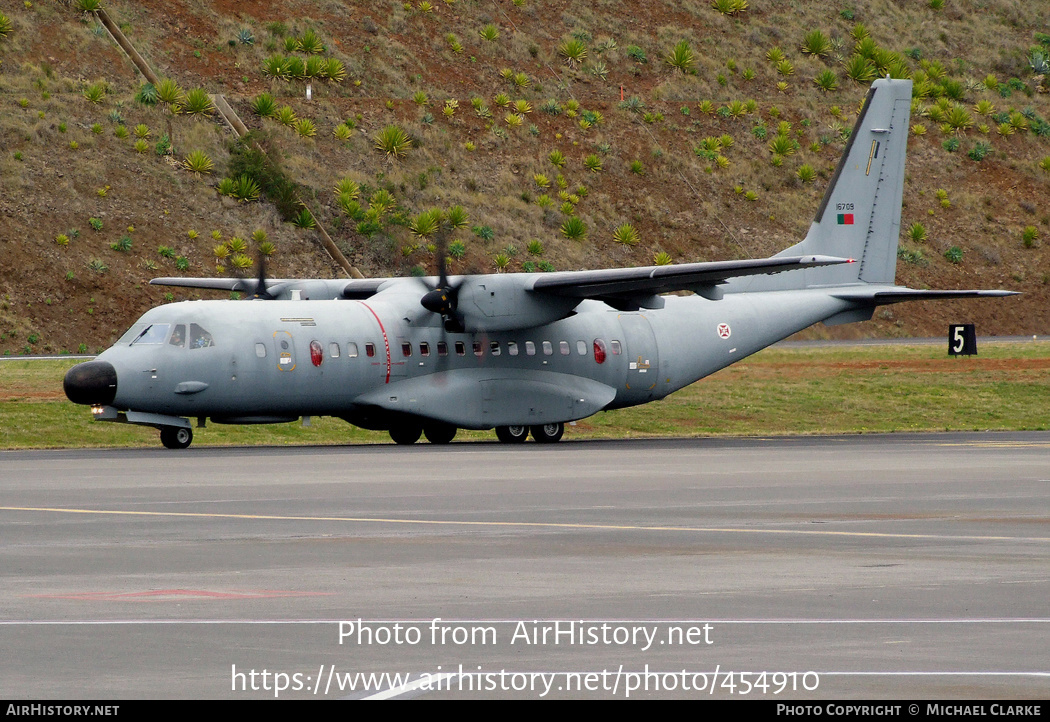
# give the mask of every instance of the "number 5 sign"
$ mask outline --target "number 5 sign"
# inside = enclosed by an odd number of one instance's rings
[[[949,325],[948,346],[948,353],[951,356],[964,355],[977,355],[977,350],[975,328],[974,324]]]

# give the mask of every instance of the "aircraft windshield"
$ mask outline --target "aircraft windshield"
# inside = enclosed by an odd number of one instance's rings
[[[163,344],[167,337],[170,326],[170,324],[152,324],[141,331],[130,343],[130,345]]]

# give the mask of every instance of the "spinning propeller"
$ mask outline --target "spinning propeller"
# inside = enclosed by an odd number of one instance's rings
[[[277,297],[273,291],[277,289],[278,293],[284,284],[277,284],[271,287],[267,287],[266,266],[266,256],[260,251],[257,258],[258,276],[254,283],[248,279],[244,279],[245,292],[251,299],[266,300],[275,300]]]
[[[446,249],[447,243],[447,233],[443,228],[437,235],[437,247],[439,276],[438,285],[433,287],[424,280],[423,282],[429,290],[420,300],[421,305],[427,310],[443,316],[445,330],[450,333],[462,333],[464,329],[463,316],[458,310],[458,302],[459,290],[466,281],[464,277],[454,284],[450,283],[447,273]]]

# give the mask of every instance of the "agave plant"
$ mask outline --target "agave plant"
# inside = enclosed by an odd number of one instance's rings
[[[411,147],[411,140],[406,131],[397,125],[388,125],[378,132],[373,138],[375,148],[386,154],[388,158],[401,159],[406,155]]]
[[[486,41],[493,42],[499,38],[499,30],[494,24],[488,24],[479,30],[480,37]]]
[[[663,252],[654,253],[653,260],[653,264],[658,266],[667,265],[671,265],[673,262],[673,260],[669,253]]]
[[[313,30],[308,30],[305,34],[297,39],[297,49],[301,52],[309,54],[320,54],[325,50],[325,46]]]
[[[818,28],[805,35],[801,47],[801,52],[821,57],[826,56],[830,53],[832,48],[830,39]]]
[[[563,223],[560,229],[561,233],[569,240],[582,240],[586,238],[587,230],[586,224],[579,218],[575,216],[571,216]]]
[[[316,78],[323,78],[326,70],[326,59],[319,56],[310,56],[304,61],[303,77],[307,79]]]
[[[316,228],[316,222],[308,208],[302,207],[297,215],[292,220],[293,225],[301,229],[310,230]]]
[[[195,88],[186,93],[185,100],[182,106],[182,111],[194,116],[210,114],[214,112],[214,105],[208,93],[202,88]]]
[[[613,233],[613,241],[623,246],[625,252],[639,243],[640,237],[635,227],[627,222],[618,226]]]
[[[272,117],[277,109],[275,98],[270,94],[264,92],[255,98],[252,103],[252,109],[255,114],[261,117]]]
[[[589,170],[596,173],[602,171],[602,162],[600,157],[595,154],[590,154],[584,160],[584,166]]]
[[[331,82],[342,82],[346,76],[346,72],[344,64],[339,60],[335,58],[328,58],[325,62],[325,66],[320,76]]]
[[[664,58],[665,62],[675,71],[686,73],[690,72],[694,67],[696,62],[695,56],[688,41],[682,40],[674,46],[670,52]]]
[[[577,38],[571,38],[566,40],[559,46],[558,51],[570,67],[574,68],[582,64],[588,55],[587,48],[583,41]]]
[[[262,72],[265,75],[278,80],[287,80],[289,76],[287,60],[283,55],[273,54],[263,61]]]
[[[273,119],[285,126],[292,127],[298,119],[294,111],[291,107],[286,105],[281,107],[272,114]]]
[[[526,249],[529,254],[533,256],[542,256],[545,250],[542,242],[538,239],[532,239],[526,244]]]
[[[163,79],[157,86],[157,95],[160,101],[170,104],[181,104],[183,93],[179,85],[174,80],[168,79]]]
[[[212,172],[213,163],[209,156],[200,150],[194,150],[183,161],[183,166],[198,176]]]
[[[316,129],[313,122],[305,117],[297,121],[294,127],[296,132],[300,137],[307,138],[316,136]]]
[[[465,209],[459,205],[455,205],[448,209],[445,215],[445,220],[450,228],[455,229],[464,228],[468,225],[469,219],[469,215]]]
[[[829,69],[825,69],[815,77],[814,81],[818,88],[825,93],[837,90],[838,86],[838,79],[835,73]]]
[[[230,195],[238,200],[242,202],[250,202],[258,199],[260,192],[260,188],[257,182],[247,175],[239,175],[233,182],[233,188]]]
[[[870,83],[874,79],[876,70],[869,59],[859,54],[855,54],[848,59],[845,63],[845,70],[847,77],[856,82],[862,84]]]
[[[93,103],[98,103],[102,101],[106,94],[106,84],[102,81],[89,85],[83,90],[83,96],[89,101]]]

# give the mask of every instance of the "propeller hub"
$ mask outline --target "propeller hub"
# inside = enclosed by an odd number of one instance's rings
[[[446,317],[450,315],[455,311],[456,305],[456,301],[455,296],[451,288],[445,287],[431,290],[422,297],[420,302],[423,308]]]

